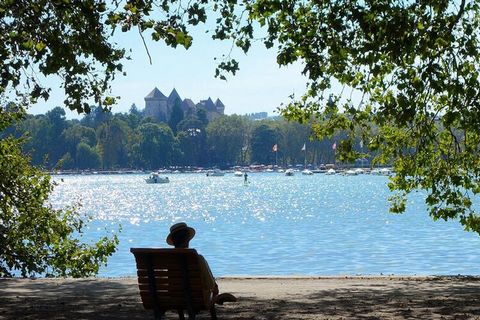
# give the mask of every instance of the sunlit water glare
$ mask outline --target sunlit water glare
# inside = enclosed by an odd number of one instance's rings
[[[82,175],[56,176],[57,186],[51,200],[55,207],[64,207],[79,202],[81,206],[80,210],[93,218],[84,236],[87,242],[113,231],[117,233],[121,224],[119,249],[109,260],[108,266],[101,269],[100,277],[135,275],[135,263],[129,248],[134,247],[167,247],[165,241],[170,225],[183,220],[198,231],[190,245],[205,256],[216,276],[233,275],[339,275],[372,274],[480,274],[480,236],[464,231],[458,222],[432,221],[427,213],[421,192],[410,196],[406,214],[394,215],[388,212],[388,197],[387,178],[382,176],[329,176],[321,174],[310,176],[296,175],[290,178],[278,173],[253,173],[248,175],[250,183],[245,187],[242,178],[228,174],[223,177],[207,177],[202,174],[169,174],[170,184],[146,184],[144,178],[148,175]]]

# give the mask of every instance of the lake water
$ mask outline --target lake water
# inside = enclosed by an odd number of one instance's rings
[[[58,184],[51,200],[55,207],[70,205],[77,201],[82,203],[81,211],[94,217],[83,238],[96,239],[105,234],[105,229],[117,231],[122,226],[119,249],[109,260],[108,266],[101,269],[100,276],[135,276],[135,263],[129,247],[167,247],[165,241],[170,225],[183,220],[195,228],[197,233],[190,245],[204,255],[216,276],[235,275],[324,275],[432,274],[439,275],[463,274],[480,275],[480,236],[465,232],[458,222],[432,221],[426,212],[422,192],[410,196],[406,214],[398,215],[388,213],[388,199],[387,177],[370,175],[346,176],[316,174],[312,176],[303,176],[299,173],[290,178],[278,173],[250,173],[249,178],[250,184],[244,187],[243,178],[228,174],[223,177],[207,177],[203,174],[171,174],[169,184],[145,184],[146,175],[88,175],[54,176]]]

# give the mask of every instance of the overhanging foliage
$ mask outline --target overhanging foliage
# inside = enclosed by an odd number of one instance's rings
[[[106,263],[107,257],[111,255],[115,250],[118,240],[115,235],[111,238],[105,237],[92,244],[82,243],[79,238],[83,231],[85,220],[73,207],[61,210],[54,209],[48,202],[48,198],[53,190],[54,185],[50,177],[36,168],[31,166],[28,159],[21,151],[22,140],[9,136],[0,139],[0,277],[11,276],[28,276],[32,275],[81,277],[96,275],[100,265]],[[0,132],[15,119],[19,119],[23,113],[21,110],[8,110],[0,109]]]
[[[353,1],[349,0],[331,1],[254,0],[246,1],[212,0],[190,1],[163,0],[97,1],[0,1],[0,20],[4,31],[1,35],[0,64],[3,74],[0,95],[10,88],[18,89],[22,76],[31,79],[23,70],[33,64],[44,74],[59,73],[63,75],[67,97],[66,105],[79,111],[88,110],[83,101],[92,97],[107,104],[113,102],[112,98],[103,97],[115,72],[121,70],[120,61],[124,52],[114,49],[109,35],[116,30],[128,31],[134,29],[174,47],[180,45],[188,48],[192,43],[190,29],[213,18],[213,38],[231,42],[247,53],[253,41],[260,41],[277,52],[277,62],[284,66],[298,61],[304,65],[303,72],[310,80],[305,94],[282,109],[283,116],[302,122],[316,118],[316,137],[332,136],[339,130],[349,130],[349,139],[340,142],[337,150],[342,159],[349,160],[359,156],[352,146],[354,136],[361,136],[365,146],[378,154],[377,161],[394,164],[396,175],[389,185],[394,193],[392,211],[404,211],[406,194],[418,188],[428,191],[427,203],[433,219],[458,219],[465,228],[480,233],[480,218],[471,200],[480,192],[479,139],[479,30],[479,0],[454,0],[388,1],[383,0]],[[224,71],[235,73],[239,63],[227,56],[218,66],[217,77],[225,77]],[[46,97],[45,91],[33,85],[28,93],[34,99],[40,96]],[[85,76],[102,70],[102,80]],[[359,100],[349,99],[349,91],[358,92]],[[330,104],[326,99],[332,94]]]

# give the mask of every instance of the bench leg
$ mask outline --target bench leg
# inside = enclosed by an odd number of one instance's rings
[[[180,320],[185,320],[184,311],[182,309],[178,309],[180,310],[177,310],[179,317]]]
[[[213,320],[217,320],[217,318],[215,306],[213,303],[211,307],[210,306],[210,311],[211,319]]]
[[[163,318],[164,312],[161,311],[157,309],[154,309],[154,319],[157,320],[162,320]]]

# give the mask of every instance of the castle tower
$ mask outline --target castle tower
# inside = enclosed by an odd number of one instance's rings
[[[168,110],[167,103],[167,97],[156,87],[144,98],[145,102],[144,116],[151,116],[161,121],[167,121]]]
[[[197,105],[197,107],[205,109],[208,112],[212,112],[216,111],[216,107],[211,98],[210,97],[206,100],[201,100]]]
[[[219,99],[217,99],[215,103],[217,112],[222,115],[224,114],[225,106],[221,100]]]
[[[172,109],[175,104],[178,103],[179,107],[182,102],[182,99],[175,88],[173,88],[173,89],[169,96],[168,97],[167,101],[168,113],[168,118],[170,118],[170,116],[172,113]]]
[[[198,108],[202,108],[206,110],[207,114],[207,119],[210,121],[217,117],[221,115],[218,111],[217,108],[216,104],[214,103],[210,97],[206,100],[201,100],[197,105]]]
[[[194,102],[190,99],[186,98],[188,99],[184,99],[181,105],[182,110],[186,116],[187,113],[191,113],[194,114],[196,111],[196,106]]]
[[[181,104],[182,100],[179,95],[175,88],[174,88],[170,94],[168,98],[167,103],[169,111],[171,111],[171,110],[177,101],[178,101],[179,104]]]

